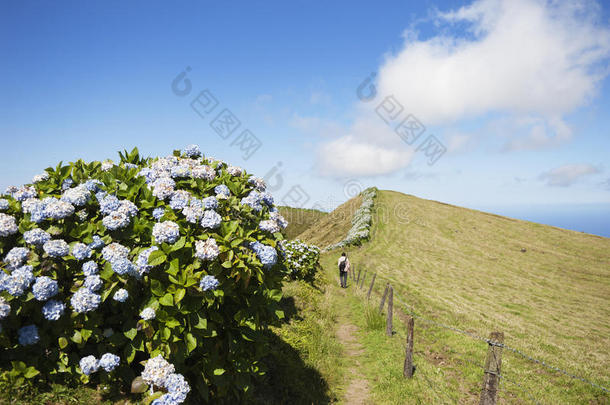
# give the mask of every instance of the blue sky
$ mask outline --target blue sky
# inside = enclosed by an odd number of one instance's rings
[[[191,142],[199,144],[204,152],[263,176],[279,165],[273,192],[278,202],[297,185],[308,196],[294,204],[330,209],[361,188],[372,185],[432,199],[610,236],[610,86],[607,76],[610,53],[609,12],[607,5],[588,1],[552,4],[533,0],[482,0],[474,2],[443,1],[403,2],[248,2],[227,4],[196,2],[3,2],[0,6],[0,47],[3,57],[0,66],[0,132],[4,151],[0,166],[0,187],[27,182],[46,167],[61,161],[114,159],[118,150],[137,146],[146,155],[164,155]],[[227,140],[214,133],[209,122],[226,107],[242,124]],[[392,129],[410,113],[426,127],[424,133],[409,146]],[[218,108],[202,119],[189,104],[206,88],[218,101]],[[249,129],[263,144],[247,159],[233,142],[243,129]],[[424,152],[415,150],[432,134],[447,151],[431,166]],[[375,111],[389,95],[402,106],[402,113],[387,125]],[[192,90],[185,97],[174,94],[171,82],[187,67]],[[358,99],[356,89],[374,71],[375,98],[367,102]]]

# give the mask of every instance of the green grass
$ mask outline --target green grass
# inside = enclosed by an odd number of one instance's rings
[[[610,383],[608,368],[610,364],[610,307],[607,302],[610,295],[610,239],[512,219],[417,198],[396,192],[382,191],[377,198],[371,241],[361,247],[347,250],[351,261],[356,267],[378,272],[379,276],[391,280],[397,296],[405,300],[418,314],[487,337],[492,330],[504,331],[506,343],[542,360],[607,387]],[[486,344],[470,338],[416,321],[416,363],[442,395],[464,402],[475,402],[481,380],[480,371],[459,356],[479,364],[485,362]],[[610,397],[602,391],[537,365],[506,351],[503,358],[503,372],[507,378],[520,384],[541,403],[608,403]],[[374,379],[372,386],[378,403],[392,403],[409,388],[401,385],[389,388],[394,372],[401,376],[404,339],[390,339],[400,341],[391,351],[398,371],[388,370],[383,359],[389,349],[377,339],[384,339],[368,331],[363,337],[371,360],[367,367]],[[516,385],[506,382],[499,396],[502,402],[527,402],[529,397]],[[323,255],[322,264],[334,274],[338,252]],[[428,398],[421,398],[422,403],[442,401],[427,391]],[[367,330],[364,314],[354,318]],[[384,283],[378,278],[375,291],[379,296]],[[434,379],[435,373],[444,375],[442,383]],[[426,380],[422,379],[420,388],[429,391]]]
[[[289,223],[287,227],[283,232],[285,237],[288,239],[295,239],[302,233],[318,221],[328,215],[328,213],[313,209],[296,208],[284,206],[279,206],[278,209],[280,213]]]
[[[324,248],[330,245],[338,242],[344,239],[352,225],[351,221],[353,214],[360,206],[362,202],[362,198],[358,196],[349,200],[338,207],[332,212],[313,224],[306,230],[302,233],[298,235],[298,238],[310,244],[314,244],[321,248]]]

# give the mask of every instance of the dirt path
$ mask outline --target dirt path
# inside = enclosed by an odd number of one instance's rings
[[[352,364],[348,371],[348,377],[350,380],[344,399],[344,403],[350,405],[354,404],[358,405],[371,404],[369,397],[369,389],[368,382],[360,371],[360,362],[358,358],[362,355],[363,351],[362,345],[358,341],[356,336],[358,328],[350,322],[345,314],[340,314],[338,321],[338,327],[336,333],[338,339],[344,347],[344,354],[352,359]],[[340,290],[343,296],[346,291]]]

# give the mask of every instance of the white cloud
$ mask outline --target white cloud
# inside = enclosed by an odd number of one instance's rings
[[[346,135],[324,144],[319,151],[319,169],[321,174],[335,177],[348,176],[372,176],[384,174],[395,171],[407,165],[412,158],[413,151],[405,148],[393,148],[386,146],[373,144],[361,141],[353,135]]]
[[[411,106],[417,116],[428,125],[451,122],[492,112],[509,112],[517,114],[537,114],[549,119],[560,120],[561,116],[580,106],[595,94],[595,85],[607,72],[598,65],[610,55],[610,32],[607,27],[596,24],[595,16],[598,6],[590,2],[549,2],[533,0],[479,0],[456,11],[438,15],[439,24],[450,27],[454,24],[467,24],[473,39],[461,38],[444,34],[425,40],[417,40],[412,33],[407,33],[404,47],[398,54],[389,56],[381,68],[379,76],[379,89],[381,94],[394,94],[403,105]]]
[[[600,169],[589,164],[572,164],[570,165],[564,165],[551,170],[540,175],[539,178],[546,181],[547,185],[565,187],[569,186],[581,180],[585,177],[595,174],[600,173]]]
[[[610,29],[599,21],[599,5],[592,1],[496,0],[478,0],[465,7],[445,13],[435,13],[438,35],[420,40],[414,30],[404,32],[405,42],[401,50],[387,56],[377,75],[377,98],[365,107],[374,107],[385,97],[393,95],[408,113],[412,113],[426,126],[453,125],[463,120],[493,117],[511,121],[511,126],[518,128],[507,140],[505,150],[539,149],[557,145],[571,138],[572,131],[565,121],[566,116],[595,97],[599,82],[607,75],[610,52]],[[380,165],[363,162],[361,166],[371,168],[371,174],[380,174],[381,167],[387,173],[401,168],[410,161],[396,158],[394,148],[406,149],[406,144],[395,141],[399,138],[390,128],[377,125],[378,131],[361,132],[358,127],[363,122],[380,119],[360,105],[357,110],[358,117],[345,138],[358,146],[359,155],[370,155],[375,162],[388,155],[393,157],[389,163]],[[465,134],[449,139],[449,151],[463,150],[471,143]],[[337,140],[321,145],[319,165],[332,168],[332,162],[325,161],[333,155],[326,152]],[[489,132],[486,136],[498,136]]]

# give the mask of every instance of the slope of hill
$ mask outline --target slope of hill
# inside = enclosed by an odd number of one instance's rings
[[[355,267],[377,272],[380,278],[390,280],[398,296],[403,297],[416,312],[429,318],[485,336],[492,330],[504,331],[506,344],[521,349],[530,355],[606,387],[610,384],[608,369],[610,361],[610,239],[509,218],[422,199],[392,191],[380,191],[376,201],[371,240],[359,248],[348,249],[348,253]],[[573,403],[583,402],[604,403],[610,399],[603,391],[525,360],[505,350],[504,368],[540,400]],[[433,337],[418,335],[443,355],[448,357],[455,351],[470,352],[470,343],[448,337],[443,342],[437,330]],[[328,240],[340,235],[327,225],[333,217],[332,213],[317,226],[307,231],[309,239]],[[331,252],[323,256],[323,264],[334,273],[337,252]],[[480,364],[484,362],[485,348],[478,352]],[[456,386],[446,390],[459,392],[459,378]],[[353,199],[343,206],[354,204]]]
[[[285,206],[279,206],[278,209],[280,213],[288,222],[288,227],[283,231],[287,239],[294,239],[318,221],[328,215],[328,213],[313,209],[296,208]]]
[[[329,214],[322,218],[298,236],[299,238],[308,243],[316,245],[322,248],[342,240],[352,226],[351,222],[353,214],[360,206],[362,202],[362,197],[358,196],[345,202]]]

